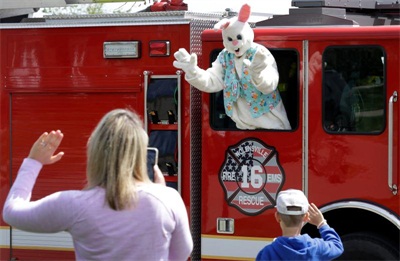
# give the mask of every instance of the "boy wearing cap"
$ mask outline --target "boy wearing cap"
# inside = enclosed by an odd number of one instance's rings
[[[289,189],[279,193],[277,198],[275,218],[280,225],[282,230],[282,236],[275,238],[273,242],[262,249],[257,255],[256,260],[331,260],[340,256],[343,252],[343,245],[339,236],[327,223],[319,209],[313,203],[309,204],[307,198],[301,190]],[[307,234],[299,234],[305,221],[317,226],[322,238],[312,238]]]

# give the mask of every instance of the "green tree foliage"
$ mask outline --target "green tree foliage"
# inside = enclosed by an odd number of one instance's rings
[[[43,8],[42,10],[45,15],[73,15],[94,14],[104,14],[103,5],[102,3],[100,4],[79,4],[69,5],[66,7],[47,8]]]
[[[87,4],[72,4],[65,7],[42,8],[43,15],[70,15],[103,14],[112,13],[116,14],[121,13],[129,13],[136,12],[145,8],[151,5],[155,0],[132,0],[129,2],[122,2],[113,4],[110,8],[110,4],[105,3]]]

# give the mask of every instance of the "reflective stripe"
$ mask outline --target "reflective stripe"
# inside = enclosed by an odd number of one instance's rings
[[[16,229],[12,229],[12,247],[22,249],[39,249],[75,251],[74,250],[72,238],[69,233],[65,232],[53,233],[31,233]],[[10,248],[10,231],[9,227],[0,227],[0,246],[3,248]]]
[[[241,237],[223,236],[205,235],[201,235],[201,257],[205,258],[227,260],[254,260],[259,251],[268,244],[270,244],[273,239],[269,238],[259,238]]]
[[[9,248],[10,246],[10,231],[9,227],[5,226],[0,226],[0,248]]]

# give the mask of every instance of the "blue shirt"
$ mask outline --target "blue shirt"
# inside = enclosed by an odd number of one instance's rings
[[[335,230],[328,225],[324,225],[319,230],[322,238],[312,238],[307,234],[294,237],[284,237],[282,236],[277,238],[270,244],[264,247],[258,254],[255,261],[276,260],[331,260],[336,258],[344,252],[343,245],[339,236],[335,231]]]

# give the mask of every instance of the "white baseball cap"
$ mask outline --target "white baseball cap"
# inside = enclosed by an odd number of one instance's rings
[[[279,213],[289,215],[301,215],[307,213],[309,205],[308,199],[306,197],[304,193],[300,190],[292,189],[287,189],[289,190],[282,191],[278,194],[276,203],[276,207]],[[292,207],[298,207],[293,209]]]

